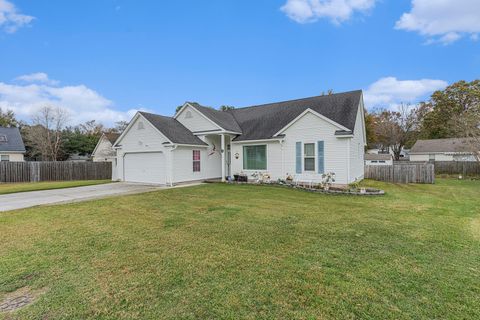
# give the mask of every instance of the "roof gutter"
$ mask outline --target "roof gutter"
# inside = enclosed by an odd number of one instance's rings
[[[239,144],[263,142],[276,142],[276,141],[280,142],[284,140],[285,138],[285,136],[280,136],[276,138],[264,139],[250,140],[232,141],[231,144]]]

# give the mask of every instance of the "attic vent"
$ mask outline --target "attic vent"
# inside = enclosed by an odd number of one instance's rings
[[[187,119],[192,118],[192,115],[191,111],[187,111],[185,115],[186,120]]]
[[[138,123],[137,129],[139,130],[143,130],[144,128],[144,123],[141,121],[139,122]]]
[[[8,142],[7,136],[5,135],[0,135],[0,143],[4,142]]]

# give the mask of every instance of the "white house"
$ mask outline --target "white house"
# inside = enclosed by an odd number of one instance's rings
[[[480,149],[476,153],[472,151],[476,141],[466,138],[449,138],[447,139],[418,140],[414,145],[410,151],[410,161],[477,161],[477,156],[480,156]]]
[[[10,128],[0,127],[0,162],[8,161],[15,162],[20,162],[24,161],[24,155],[26,151],[19,129],[14,127]]]
[[[378,154],[372,153],[368,153],[364,155],[365,159],[365,165],[393,165],[393,156],[390,154],[384,154],[380,153]]]
[[[386,147],[386,148],[378,144],[377,145],[373,145],[371,148],[367,149],[366,154],[389,154],[393,156],[394,156],[394,153],[392,147]],[[409,154],[410,150],[408,149],[402,148],[400,155],[401,160],[405,160],[409,158]]]
[[[348,92],[223,111],[219,111],[193,103],[186,103],[173,118],[138,111],[113,147],[117,150],[116,175],[120,180],[147,183],[174,184],[184,182],[227,177],[242,173],[250,176],[256,172],[268,173],[272,179],[285,179],[289,174],[299,181],[320,180],[323,173],[332,172],[336,173],[336,182],[344,185],[364,178],[364,148],[366,144],[363,97],[361,90]]]
[[[113,146],[115,142],[121,134],[115,133],[104,133],[100,138],[92,154],[92,160],[95,162],[112,162],[116,160],[116,152]]]

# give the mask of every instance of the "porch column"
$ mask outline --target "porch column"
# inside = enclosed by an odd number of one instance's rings
[[[222,169],[221,167],[222,177],[222,182],[225,182],[225,155],[226,151],[225,144],[225,135],[223,134],[221,134],[221,163]]]

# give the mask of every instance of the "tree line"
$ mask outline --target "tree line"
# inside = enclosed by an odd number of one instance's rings
[[[105,127],[104,125],[93,120],[74,126],[68,126],[69,116],[68,112],[64,109],[60,107],[45,106],[38,111],[31,119],[29,123],[17,119],[13,111],[0,109],[0,126],[5,127],[19,127],[26,149],[25,158],[29,160],[46,161],[62,161],[70,159],[73,156],[87,156],[91,155],[99,139],[103,133],[121,133],[129,123],[123,121],[117,122],[114,127]]]
[[[465,81],[456,82],[443,90],[435,91],[428,100],[420,102],[416,105],[402,104],[394,110],[376,109],[370,112],[365,112],[365,119],[368,148],[379,147],[385,150],[392,150],[396,159],[400,159],[401,149],[412,147],[417,139],[462,138],[467,138],[472,151],[480,161],[480,79],[469,82]],[[17,120],[13,111],[0,109],[0,126],[9,127],[19,127],[27,150],[26,158],[32,160],[59,161],[68,159],[74,155],[91,155],[101,135],[108,132],[121,133],[127,126],[126,122],[117,122],[114,127],[109,128],[93,120],[74,126],[67,126],[69,116],[65,109],[57,107],[46,106],[33,116],[30,123]],[[231,105],[218,108],[223,111],[234,109]],[[333,94],[332,90],[326,94]],[[178,106],[177,111],[182,107]]]
[[[427,101],[423,101],[414,106],[403,103],[394,110],[377,109],[365,115],[368,148],[379,147],[385,150],[392,150],[396,160],[400,160],[400,154],[403,148],[411,148],[415,142],[419,139],[464,138],[471,150],[480,162],[480,80],[475,80],[470,82],[464,81],[457,82],[442,90],[434,92]]]

